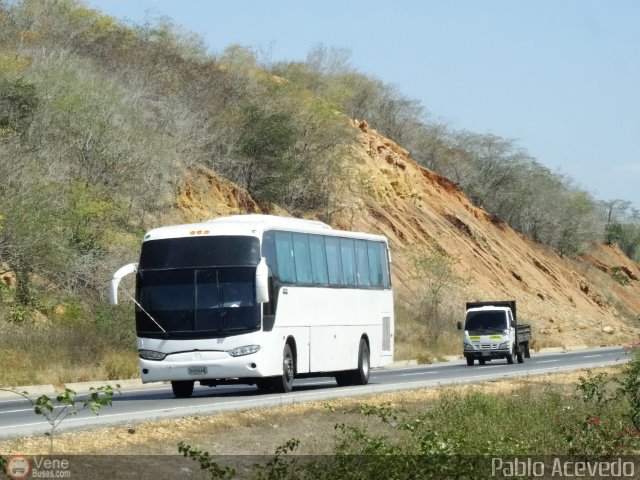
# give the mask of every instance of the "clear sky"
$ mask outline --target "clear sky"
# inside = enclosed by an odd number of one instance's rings
[[[202,35],[211,52],[220,52],[230,44],[240,44],[268,54],[272,60],[305,60],[307,52],[318,43],[351,51],[351,65],[360,71],[397,86],[406,96],[420,100],[434,119],[444,121],[453,128],[513,138],[543,165],[567,174],[598,200],[624,199],[640,207],[640,1],[632,0],[390,0],[88,0],[88,5],[114,17],[139,23],[165,15],[186,29]]]

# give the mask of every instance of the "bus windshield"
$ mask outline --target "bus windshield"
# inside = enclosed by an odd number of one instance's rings
[[[138,336],[156,338],[166,337],[150,316],[164,328],[170,338],[207,338],[237,334],[260,329],[259,305],[255,301],[255,267],[222,267],[220,268],[198,268],[142,271],[138,273],[137,290],[136,327]]]
[[[147,241],[143,243],[138,270],[198,267],[243,266],[257,266],[260,261],[260,243],[257,237],[243,236],[201,236],[197,237],[172,238]]]

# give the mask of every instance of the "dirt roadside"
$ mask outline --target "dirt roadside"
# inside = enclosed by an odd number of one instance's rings
[[[177,455],[177,444],[181,441],[191,445],[196,445],[214,455],[272,455],[277,447],[294,438],[300,439],[300,445],[296,453],[318,455],[331,453],[336,424],[352,422],[364,422],[362,416],[355,413],[353,409],[364,403],[375,405],[388,404],[411,412],[424,409],[424,405],[435,400],[445,391],[467,391],[472,390],[505,395],[524,387],[534,389],[555,388],[568,394],[574,393],[579,377],[585,375],[586,370],[577,370],[571,372],[539,375],[464,385],[422,389],[371,396],[305,403],[262,409],[256,409],[202,416],[193,416],[160,421],[124,424],[110,427],[64,433],[55,437],[54,450],[55,455]],[[34,436],[0,441],[0,453],[4,455],[44,455],[49,453],[49,438],[45,436]],[[595,372],[614,373],[621,366],[591,369]]]

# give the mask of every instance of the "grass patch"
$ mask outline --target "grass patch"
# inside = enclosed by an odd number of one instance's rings
[[[632,375],[623,373],[628,367],[602,368],[593,373],[585,371],[545,375],[465,385],[289,405],[270,408],[114,426],[95,430],[60,434],[55,441],[57,454],[136,455],[161,455],[169,461],[146,467],[144,471],[155,478],[167,478],[166,471],[178,471],[186,465],[175,456],[179,442],[198,460],[197,452],[210,452],[210,461],[231,461],[239,455],[250,456],[251,463],[277,461],[288,475],[261,478],[443,478],[453,475],[449,467],[468,468],[468,463],[457,464],[473,455],[606,455],[602,445],[616,448],[616,454],[638,453],[638,444],[633,429],[623,427],[634,410],[634,384],[626,385],[630,396],[619,389]],[[0,451],[6,454],[40,455],[49,451],[48,438],[41,436],[0,441]],[[321,473],[305,469],[319,466],[289,466],[291,461],[308,462],[310,455],[325,455],[339,462],[324,465]],[[119,461],[114,474],[130,467]],[[406,475],[412,469],[423,476]],[[366,458],[362,465],[349,464]],[[478,473],[467,478],[484,478]],[[357,472],[360,476],[350,476],[347,472]],[[199,467],[191,463],[196,474]],[[203,472],[201,478],[211,478]]]
[[[427,323],[410,311],[396,304],[395,327],[395,335],[394,356],[395,360],[411,360],[416,359],[421,364],[432,363],[445,355],[460,355],[462,351],[462,342],[460,336],[455,329],[455,322],[452,321],[451,328],[440,333],[439,337],[436,342]]]
[[[554,457],[563,455],[578,459],[591,458],[614,459],[620,456],[637,454],[640,447],[640,394],[639,390],[640,350],[622,372],[613,378],[604,373],[594,375],[590,372],[579,378],[577,387],[570,393],[550,388],[541,389],[528,386],[503,395],[497,395],[474,390],[445,390],[437,400],[409,410],[390,404],[361,404],[352,412],[370,421],[368,425],[358,421],[336,423],[330,460],[325,457],[298,461],[293,455],[301,445],[301,439],[291,438],[276,448],[274,457],[267,462],[252,466],[258,478],[350,478],[355,479],[390,478],[489,478],[492,457],[509,457],[534,455]],[[236,478],[236,472],[232,465],[214,462],[207,452],[182,441],[177,444],[179,452],[195,461],[214,478]],[[328,410],[335,414],[335,409],[328,405]]]
[[[90,308],[68,301],[55,304],[50,304],[45,307],[50,316],[45,316],[37,309],[23,306],[19,322],[12,315],[13,303],[5,307],[0,318],[0,386],[5,387],[38,384],[52,384],[59,386],[71,382],[133,378],[138,376],[138,362],[135,346],[135,332],[130,313],[102,304]]]

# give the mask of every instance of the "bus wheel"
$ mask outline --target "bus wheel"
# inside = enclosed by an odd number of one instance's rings
[[[272,379],[272,390],[281,393],[288,393],[292,391],[295,372],[295,362],[289,344],[285,344],[283,352],[283,371],[282,375]]]
[[[172,381],[171,384],[174,395],[177,398],[188,398],[192,395],[194,387],[194,381]]]
[[[358,385],[364,385],[368,384],[370,371],[370,354],[367,342],[361,338],[359,348],[358,365],[358,369],[352,373],[353,377],[353,384]]]
[[[335,375],[337,386],[365,385],[368,383],[370,371],[370,354],[368,346],[365,340],[361,339],[360,341],[358,359],[358,368],[354,370],[337,372]]]

